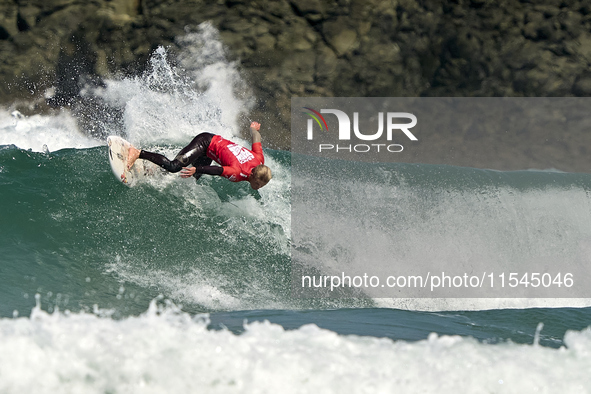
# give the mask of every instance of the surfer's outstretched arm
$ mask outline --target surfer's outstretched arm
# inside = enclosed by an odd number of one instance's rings
[[[252,137],[252,144],[259,143],[261,142],[261,136],[259,132],[260,128],[260,124],[257,122],[252,122],[250,126],[250,129]]]
[[[192,176],[199,177],[203,174],[218,176],[221,176],[223,172],[223,167],[217,166],[198,166],[194,167],[184,167],[180,172],[180,176],[183,178],[188,178]]]

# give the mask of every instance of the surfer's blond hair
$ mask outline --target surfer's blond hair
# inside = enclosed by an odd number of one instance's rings
[[[268,183],[272,178],[272,173],[270,168],[262,164],[257,166],[252,170],[251,177],[262,183],[264,185]]]

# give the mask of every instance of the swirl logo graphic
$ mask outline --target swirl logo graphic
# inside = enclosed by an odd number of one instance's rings
[[[326,121],[322,115],[317,111],[311,108],[307,107],[302,107],[308,111],[306,111],[302,112],[308,115],[313,119],[315,120],[318,125],[319,125],[321,130],[323,130],[328,131],[328,127]]]

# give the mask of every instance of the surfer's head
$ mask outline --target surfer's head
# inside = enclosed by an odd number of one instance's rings
[[[257,166],[252,170],[251,174],[248,179],[251,186],[255,191],[262,187],[266,185],[272,178],[272,174],[270,168],[262,164]]]

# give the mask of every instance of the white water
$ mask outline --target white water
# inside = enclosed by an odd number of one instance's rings
[[[50,151],[55,151],[67,148],[73,148],[82,149],[97,146],[103,143],[83,134],[78,128],[76,121],[68,111],[64,110],[57,115],[35,115],[27,117],[21,114],[17,111],[10,112],[6,110],[0,109],[0,145],[14,145],[22,149],[30,149],[37,152]]]
[[[291,257],[311,266],[319,266],[323,272],[338,276],[343,272],[350,276],[377,275],[383,280],[389,275],[423,275],[427,272],[480,272],[533,272],[544,270],[551,272],[577,272],[576,277],[583,282],[589,263],[589,248],[591,237],[589,222],[589,199],[583,187],[556,185],[550,178],[546,187],[520,191],[509,186],[493,187],[485,183],[467,192],[459,190],[461,180],[469,176],[468,170],[453,168],[457,175],[443,187],[436,184],[442,180],[434,178],[434,187],[427,183],[413,187],[402,182],[398,185],[389,181],[391,177],[422,177],[420,172],[396,173],[400,169],[386,167],[386,170],[373,169],[381,179],[369,171],[367,177],[372,179],[353,182],[343,179],[333,180],[330,176],[312,177],[295,173],[295,178],[293,214],[295,251]],[[448,292],[448,298],[431,298],[442,294],[424,292],[418,295],[427,298],[413,298],[412,289],[405,294],[405,298],[388,298],[396,295],[398,289],[359,287],[381,307],[416,310],[472,310],[539,307],[578,307],[591,305],[590,298],[567,298],[572,295],[558,286],[543,298],[511,293],[498,286],[493,294],[489,287],[479,294],[479,289],[461,289],[463,294]]]
[[[180,52],[176,60],[180,67],[172,67],[168,52],[163,48],[158,48],[151,57],[149,70],[144,75],[132,78],[105,80],[105,88],[84,87],[80,94],[84,97],[91,97],[123,111],[123,129],[114,129],[111,124],[97,125],[106,134],[121,135],[133,143],[145,147],[154,147],[160,144],[183,146],[197,134],[205,131],[231,138],[242,136],[249,137],[247,120],[239,121],[239,117],[247,112],[252,98],[248,88],[241,78],[235,63],[226,60],[224,49],[216,29],[209,23],[204,23],[195,31],[188,31],[186,35],[177,39]],[[25,116],[15,111],[0,109],[0,146],[13,144],[22,149],[30,149],[34,151],[54,151],[66,148],[82,149],[105,144],[86,135],[79,128],[75,117],[68,110],[62,110],[56,115],[41,115]],[[105,112],[104,117],[116,116]]]
[[[247,323],[243,334],[237,335],[225,330],[207,331],[207,316],[192,317],[179,311],[173,304],[159,308],[154,300],[144,315],[117,320],[108,317],[108,311],[98,311],[97,315],[86,313],[47,313],[35,306],[30,318],[0,319],[0,393],[167,393],[196,392],[219,393],[441,393],[587,393],[591,384],[591,330],[568,332],[564,338],[567,348],[554,349],[537,346],[508,343],[497,345],[482,344],[470,338],[431,335],[429,339],[413,343],[368,337],[344,336],[309,324],[290,332],[272,323]]]
[[[177,39],[180,49],[177,59],[178,67],[174,67],[166,50],[161,47],[156,50],[150,61],[150,70],[140,77],[106,81],[106,88],[88,90],[82,94],[97,96],[103,99],[107,104],[124,109],[124,135],[131,143],[146,147],[161,143],[186,145],[194,136],[202,132],[209,132],[230,138],[242,135],[249,137],[248,124],[239,121],[239,116],[248,112],[250,99],[238,72],[236,64],[227,61],[217,30],[210,23],[203,23],[197,30]],[[107,130],[107,134],[117,134],[120,130]],[[240,90],[243,97],[237,97]]]

